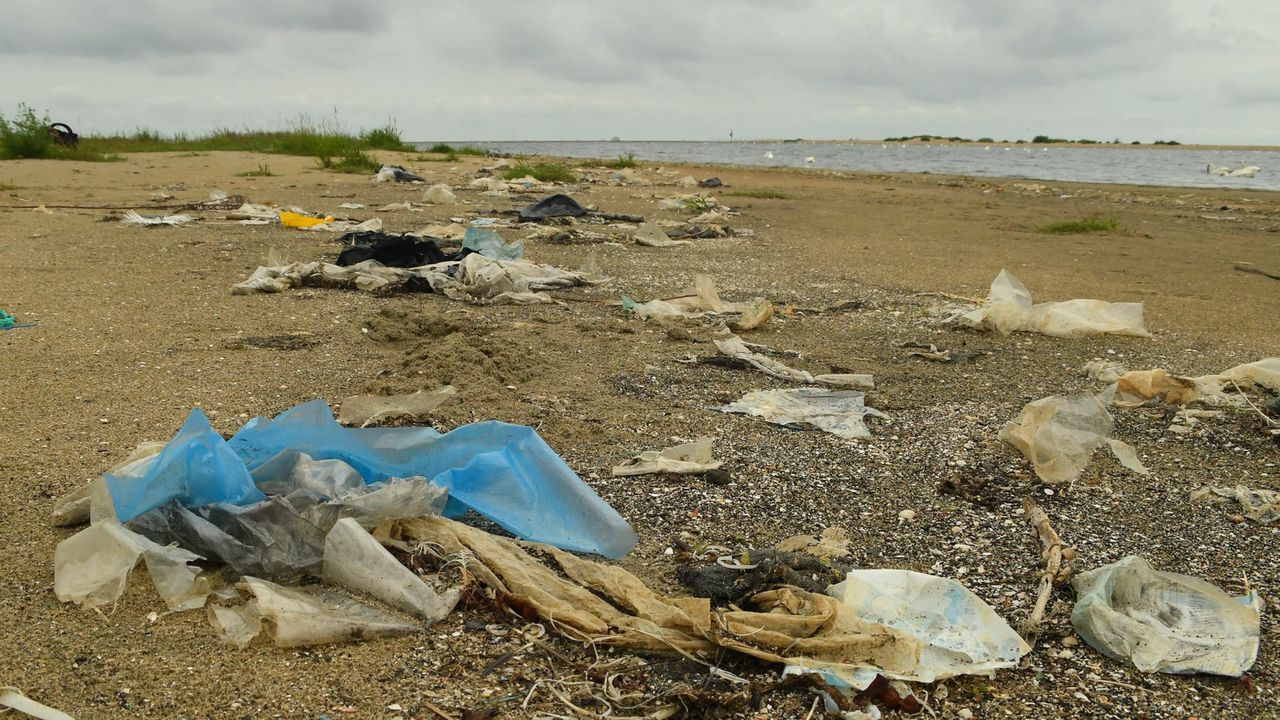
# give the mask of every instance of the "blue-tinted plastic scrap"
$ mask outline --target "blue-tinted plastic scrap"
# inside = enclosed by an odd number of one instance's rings
[[[198,409],[141,478],[107,478],[121,522],[175,499],[188,508],[215,502],[243,505],[264,499],[249,473],[285,449],[303,452],[317,460],[340,459],[354,467],[368,484],[396,477],[423,476],[450,490],[445,514],[455,518],[472,509],[522,539],[546,543],[568,550],[618,558],[629,552],[639,539],[626,521],[577,476],[531,427],[491,421],[466,425],[443,435],[430,428],[346,428],[337,423],[323,399],[300,404],[272,419],[260,417],[251,420],[229,441],[223,441]]]
[[[265,500],[266,496],[258,489],[243,462],[211,425],[203,412],[195,407],[179,431],[140,476],[116,476],[109,473],[104,475],[120,521],[125,522],[177,498],[186,507],[198,507],[214,503],[242,505]]]

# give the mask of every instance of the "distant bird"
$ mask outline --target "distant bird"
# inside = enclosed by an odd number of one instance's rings
[[[906,143],[902,143],[900,147],[902,148],[900,149],[905,149],[907,148],[907,144]]]
[[[773,153],[770,151],[765,151],[764,156],[764,158],[769,159],[773,159],[774,157]]]
[[[816,161],[814,156],[809,156],[805,157],[804,162],[808,164],[812,164]]]
[[[887,144],[883,144],[882,142],[882,149],[887,149]]]
[[[1260,171],[1260,167],[1256,166],[1246,166],[1242,160],[1241,164],[1241,168],[1231,171],[1227,176],[1236,177],[1252,177],[1257,175]]]
[[[1032,153],[1030,152],[1032,151],[1028,148],[1024,148],[1024,152],[1028,154]]]
[[[1222,166],[1214,167],[1211,163],[1206,165],[1206,173],[1213,175],[1225,176],[1231,173],[1230,167]]]
[[[1003,149],[1006,151],[1010,151],[1011,149],[1010,147],[1006,146]]]
[[[1043,152],[1047,152],[1048,150],[1048,148],[1046,147],[1042,147],[1041,150]]]
[[[984,147],[984,150],[989,151],[992,149],[990,145]]]

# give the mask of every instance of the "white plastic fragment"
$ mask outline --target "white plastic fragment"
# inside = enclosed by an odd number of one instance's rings
[[[347,642],[410,633],[419,631],[419,626],[336,593],[319,588],[304,589],[285,587],[255,577],[245,576],[242,581],[243,588],[255,596],[258,614],[274,628],[274,639],[277,646],[286,647]]]
[[[443,183],[437,183],[429,187],[424,191],[423,196],[424,202],[432,204],[454,204],[459,201],[448,185]]]
[[[17,687],[0,687],[0,705],[39,720],[73,720],[71,716],[66,713],[38,702],[27,697]]]
[[[1033,332],[1058,337],[1078,337],[1096,334],[1108,334],[1151,337],[1143,322],[1143,303],[1114,303],[1097,300],[1082,299],[1034,304],[1027,288],[1003,268],[991,285],[987,301],[980,308],[952,315],[947,321],[975,328],[994,329],[1005,335],[1016,331]]]
[[[868,374],[827,374],[813,375],[806,371],[795,369],[755,351],[739,337],[727,330],[712,340],[722,355],[746,362],[770,376],[791,382],[861,389],[874,389],[873,377]],[[765,349],[761,346],[757,345],[753,347]]]
[[[345,518],[338,521],[326,536],[324,549],[323,572],[324,579],[352,590],[366,593],[390,605],[412,613],[432,624],[446,617],[460,599],[460,589],[452,589],[442,595],[438,594],[420,578],[397,560],[371,535],[354,520]]]
[[[721,412],[754,415],[774,424],[798,427],[810,427],[828,432],[847,439],[869,438],[871,434],[864,421],[865,415],[887,419],[887,415],[865,405],[863,392],[812,388],[750,391],[739,400],[724,406],[712,408]]]
[[[694,442],[678,445],[659,451],[653,450],[645,451],[621,464],[612,468],[611,474],[616,477],[646,474],[698,474],[719,468],[724,463],[712,459],[713,438],[703,437]]]
[[[1141,474],[1148,473],[1131,446],[1110,437],[1114,427],[1113,420],[1100,400],[1092,395],[1075,396],[1052,396],[1028,403],[1016,418],[1004,425],[999,434],[1000,439],[1018,449],[1032,464],[1038,476],[1047,483],[1063,483],[1075,481],[1087,465],[1094,451],[1105,442],[1124,466]]]
[[[386,420],[423,417],[457,394],[457,390],[451,384],[436,390],[429,391],[421,390],[413,393],[387,396],[375,395],[361,395],[349,397],[342,401],[339,419],[343,424],[359,427],[366,427],[378,424]]]
[[[207,605],[207,618],[223,640],[243,650],[261,631],[261,617],[257,609],[257,601],[252,599],[247,604],[238,606],[224,606],[213,604]]]
[[[122,224],[129,224],[147,226],[158,226],[162,225],[177,226],[192,222],[195,218],[191,215],[181,214],[162,216],[144,216],[133,210],[128,210],[123,213]]]
[[[115,602],[123,594],[129,574],[141,556],[145,559],[155,588],[170,609],[174,611],[197,608],[203,605],[210,589],[199,577],[199,570],[187,565],[201,557],[179,547],[160,545],[111,521],[103,521],[92,525],[57,545],[54,558],[55,594],[61,602],[73,602],[92,608]]]

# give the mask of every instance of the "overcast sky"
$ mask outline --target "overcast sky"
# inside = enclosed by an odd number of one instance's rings
[[[1280,3],[1275,0],[782,0],[546,0],[476,2],[416,0],[155,0],[35,2],[8,0],[0,28],[0,113],[10,116],[22,100],[83,132],[281,127],[304,115],[355,129],[396,121],[406,139],[694,139],[759,138],[869,138],[926,133],[1016,139],[1042,134],[1072,138],[1280,144]]]

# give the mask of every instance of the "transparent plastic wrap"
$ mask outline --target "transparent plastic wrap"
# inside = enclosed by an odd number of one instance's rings
[[[1190,576],[1157,571],[1142,557],[1130,556],[1115,563],[1084,572],[1071,581],[1078,597],[1071,618],[1073,626],[1088,644],[1114,660],[1131,661],[1140,671],[1185,674],[1196,672],[1238,677],[1251,667],[1257,658],[1262,600],[1256,593],[1234,598],[1213,585]]]

